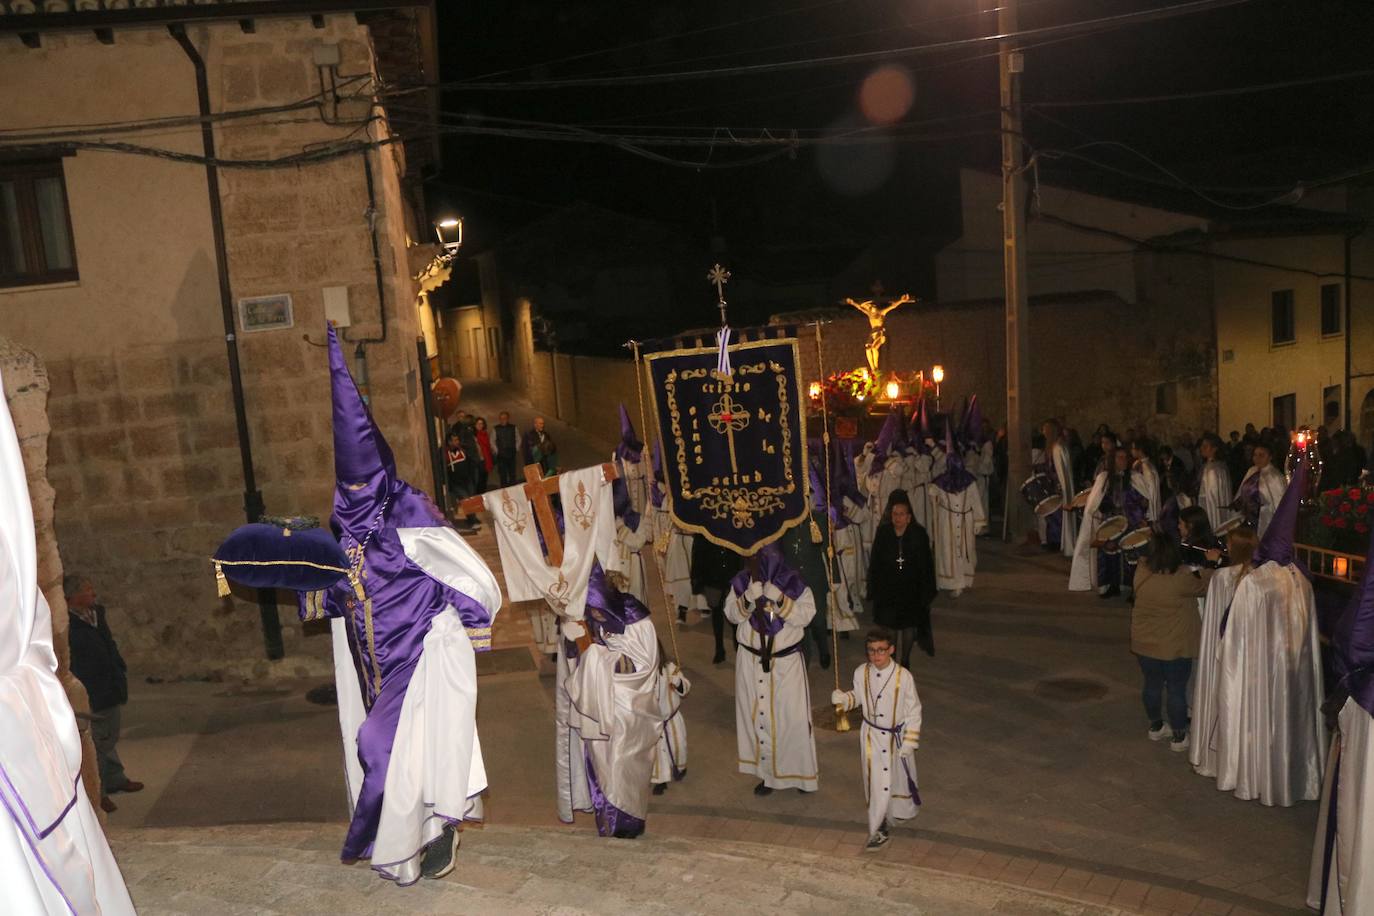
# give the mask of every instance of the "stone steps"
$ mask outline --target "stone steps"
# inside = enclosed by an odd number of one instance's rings
[[[366,913],[386,916],[415,913],[710,914],[738,912],[820,914],[881,910],[954,916],[993,912],[1077,916],[1105,916],[1118,910],[989,881],[872,859],[841,857],[783,846],[685,837],[648,836],[638,840],[602,840],[585,831],[490,826],[465,831],[457,868],[447,878],[402,889],[379,878],[363,865],[343,866],[336,859],[344,825],[271,824],[196,828],[151,828],[111,831],[111,840],[140,914],[153,916],[220,914],[257,916]]]

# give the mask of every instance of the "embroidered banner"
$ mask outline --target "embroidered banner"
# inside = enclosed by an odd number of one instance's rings
[[[808,516],[805,425],[794,336],[735,343],[729,347],[731,375],[723,378],[717,370],[719,349],[709,346],[669,350],[646,355],[660,438],[663,443],[663,470],[675,524],[744,555],[751,555]]]

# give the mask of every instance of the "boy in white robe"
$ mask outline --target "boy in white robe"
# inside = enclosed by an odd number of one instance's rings
[[[795,788],[805,793],[818,789],[818,767],[811,718],[811,703],[804,659],[800,652],[808,623],[815,614],[815,600],[798,573],[787,566],[775,543],[760,549],[755,571],[743,571],[734,578],[724,601],[725,618],[736,625],[739,650],[736,655],[736,717],[739,772],[760,778],[754,794],[765,797],[777,789]]]
[[[917,815],[921,804],[915,762],[915,751],[919,748],[922,708],[913,677],[908,670],[893,660],[894,636],[886,627],[869,630],[866,641],[867,663],[855,669],[852,691],[834,690],[831,697],[833,704],[846,710],[862,708],[863,722],[860,729],[860,752],[865,794],[868,805],[868,850],[875,850],[886,844],[890,837],[890,820],[909,820]]]
[[[660,645],[660,656],[663,660],[657,691],[659,713],[662,723],[655,751],[651,780],[654,795],[664,794],[670,781],[679,781],[685,777],[688,761],[687,735],[685,721],[681,713],[682,701],[692,686],[677,664],[666,659]]]

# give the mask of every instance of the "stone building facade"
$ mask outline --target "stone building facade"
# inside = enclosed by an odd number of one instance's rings
[[[48,366],[52,435],[47,466],[56,497],[55,529],[67,563],[97,585],[135,673],[162,676],[276,672],[296,674],[326,670],[327,638],[304,639],[287,594],[279,608],[286,648],[285,662],[269,667],[253,595],[217,600],[208,557],[229,531],[245,521],[245,485],[231,392],[206,168],[175,157],[202,155],[201,131],[194,121],[163,129],[140,129],[117,139],[165,151],[155,156],[63,144],[62,137],[28,142],[22,151],[0,140],[0,180],[7,162],[38,159],[55,165],[64,185],[76,277],[55,282],[0,285],[0,333],[37,352]],[[376,92],[384,58],[377,29],[348,14],[285,15],[244,22],[209,7],[197,7],[204,19],[185,25],[185,34],[204,60],[212,113],[255,113],[214,124],[226,256],[254,470],[269,514],[328,516],[334,479],[325,338],[327,296],[341,325],[354,374],[364,369],[376,418],[395,449],[401,474],[421,486],[431,478],[416,343],[419,332],[409,248],[417,237],[412,146],[398,142]],[[193,65],[165,24],[144,24],[100,32],[46,29],[34,42],[0,34],[0,123],[48,139],[63,125],[194,117],[200,111]],[[290,296],[290,326],[261,330],[245,327],[244,298]],[[269,160],[366,140],[341,156],[268,168]],[[264,113],[315,96],[316,104]]]

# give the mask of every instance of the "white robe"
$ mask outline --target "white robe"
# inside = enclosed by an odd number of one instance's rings
[[[1153,464],[1147,459],[1140,459],[1133,464],[1131,472],[1131,481],[1134,488],[1146,498],[1147,504],[1146,520],[1152,522],[1158,520],[1161,507],[1160,480],[1158,473]]]
[[[915,454],[907,457],[905,463],[907,470],[907,492],[912,505],[915,519],[923,527],[929,527],[929,510],[928,499],[933,475],[934,461],[930,455]]]
[[[884,507],[879,505],[876,490],[868,485],[869,472],[874,459],[873,444],[868,442],[854,460],[855,481],[859,483],[859,487],[865,498],[865,515],[861,523],[860,532],[863,554],[866,557],[871,548],[879,517]]]
[[[1065,507],[1073,499],[1075,492],[1071,458],[1067,446],[1061,442],[1054,442],[1050,448],[1050,473],[1057,479]],[[1060,551],[1064,556],[1074,558],[1078,536],[1078,524],[1074,511],[1064,507],[1059,512],[1061,519],[1061,534]],[[1084,519],[1089,517],[1085,511]]]
[[[901,454],[894,450],[886,459],[881,469],[875,473],[870,471],[866,484],[869,492],[876,495],[876,503],[880,515],[886,508],[889,497],[892,492],[899,489],[908,489],[908,496],[911,497],[908,465]],[[923,501],[912,498],[913,511],[921,512],[925,510],[916,508],[917,503]]]
[[[592,811],[592,801],[587,781],[585,752],[580,733],[570,725],[574,712],[567,685],[576,673],[577,659],[568,657],[566,641],[560,637],[556,644],[557,660],[555,691],[555,775],[558,818],[565,823],[574,823],[574,811]]]
[[[935,560],[936,584],[939,589],[957,591],[972,587],[977,564],[976,535],[985,531],[987,522],[976,482],[970,482],[962,491],[951,494],[933,483],[928,489],[928,515],[930,519],[929,531]]]
[[[132,902],[80,777],[82,747],[75,716],[57,674],[50,609],[37,583],[37,545],[26,475],[13,422],[0,383],[0,899],[5,913],[121,916],[134,913]]]
[[[1224,462],[1212,459],[1204,464],[1199,480],[1198,502],[1206,512],[1211,526],[1214,530],[1227,521],[1235,517],[1237,513],[1229,508],[1234,498],[1234,492],[1231,485],[1229,470]]]
[[[1320,710],[1323,688],[1312,584],[1293,566],[1269,561],[1248,573],[1236,589],[1225,633],[1220,642],[1215,739],[1218,788],[1245,800],[1258,798],[1262,804],[1285,806],[1319,797],[1326,740]]]
[[[835,531],[834,545],[843,585],[848,591],[850,608],[853,613],[861,612],[863,608],[862,602],[866,591],[867,561],[868,554],[864,545],[862,532],[869,519],[868,509],[846,498],[844,502],[845,517],[851,523]]]
[[[659,678],[657,689],[658,709],[661,723],[650,780],[654,784],[668,783],[684,775],[688,764],[688,748],[685,721],[681,713],[681,704],[684,697],[690,692],[691,684],[676,664],[670,664]]]
[[[1287,481],[1282,473],[1271,464],[1261,470],[1252,466],[1243,478],[1241,486],[1258,472],[1259,476],[1258,492],[1261,499],[1256,532],[1258,537],[1262,538],[1287,487]],[[1235,495],[1239,497],[1240,487]]]
[[[1098,471],[1083,511],[1083,521],[1077,533],[1068,587],[1072,591],[1088,591],[1098,584],[1097,564],[1099,551],[1091,546],[1096,529],[1103,519],[1099,510],[1106,490],[1108,475],[1106,471]]]
[[[1216,754],[1213,742],[1217,719],[1217,699],[1219,676],[1220,625],[1222,617],[1230,606],[1241,567],[1232,566],[1216,572],[1211,578],[1203,607],[1201,639],[1196,664],[1193,669],[1196,675],[1191,693],[1192,705],[1191,737],[1189,749],[1189,762],[1200,775],[1216,778]]]
[[[651,773],[661,720],[658,699],[659,664],[657,640],[652,620],[645,618],[627,626],[622,634],[604,632],[605,645],[594,641],[568,671],[564,686],[569,702],[567,715],[568,729],[576,733],[591,765],[584,773],[589,783],[593,778],[610,805],[641,820],[647,817]]]
[[[863,721],[860,728],[860,754],[865,796],[868,803],[868,829],[871,836],[886,819],[907,820],[919,814],[919,799],[915,752],[918,748],[922,718],[922,707],[912,674],[900,665],[891,661],[885,670],[867,663],[855,669],[852,690],[846,694],[845,710],[862,707]]]
[[[736,625],[740,647],[736,655],[736,721],[739,772],[756,776],[773,789],[797,788],[809,792],[818,789],[818,767],[811,717],[811,702],[804,658],[799,651],[779,658],[775,654],[800,642],[816,611],[814,599],[808,588],[794,601],[783,598],[771,584],[766,588],[752,581],[742,600],[731,588],[725,598],[724,611],[728,620]],[[774,639],[774,654],[770,671],[765,672],[758,654],[764,641],[747,621],[756,602],[765,599],[785,623]]]
[[[1314,910],[1320,909],[1322,916],[1374,916],[1374,718],[1352,698],[1346,701],[1339,715],[1339,733],[1333,737],[1314,845],[1307,903]],[[1334,802],[1336,822],[1330,871],[1324,871],[1333,774],[1337,777]],[[1325,908],[1321,906],[1323,889],[1326,896]]]
[[[641,551],[653,535],[653,521],[647,514],[639,516],[637,528],[631,529],[620,517],[616,521],[616,530],[613,548],[617,559],[616,585],[621,591],[629,593],[647,606],[646,587],[647,580]]]
[[[655,546],[663,554],[664,588],[674,606],[668,609],[667,613],[676,613],[678,608],[709,610],[704,596],[693,594],[690,573],[692,535],[684,532],[674,526],[666,497],[663,506],[652,511]]]
[[[994,445],[992,441],[985,441],[977,452],[978,458],[977,463],[968,465],[969,469],[976,474],[985,518],[990,519],[990,497],[992,482],[995,472],[995,464]]]
[[[481,794],[488,786],[475,720],[477,688],[474,640],[489,649],[491,635],[471,636],[452,606],[434,617],[403,700],[388,767],[379,822],[372,853],[372,868],[403,885],[419,880],[423,847],[438,837],[448,821],[483,819]],[[480,603],[494,621],[501,606],[501,591],[493,574],[472,547],[451,528],[432,527],[397,529],[406,556],[428,575]],[[331,621],[336,683],[350,817],[362,787],[363,771],[358,757],[356,737],[366,717],[360,684],[347,637],[347,620],[338,616]]]

